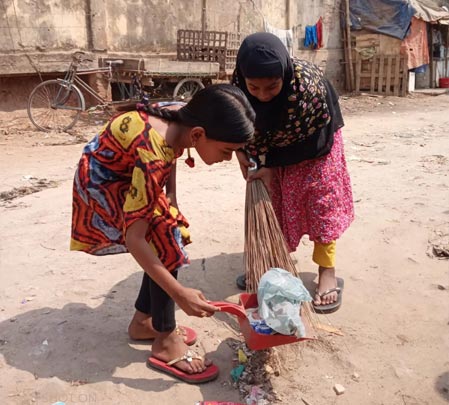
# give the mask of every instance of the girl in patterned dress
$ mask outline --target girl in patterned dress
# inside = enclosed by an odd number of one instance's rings
[[[239,50],[232,83],[244,91],[256,113],[255,134],[254,141],[247,146],[246,151],[237,154],[243,175],[247,179],[249,163],[248,154],[256,160],[260,169],[247,180],[262,179],[269,189],[275,211],[290,251],[295,251],[303,235],[307,234],[314,243],[313,261],[318,265],[319,278],[313,304],[316,312],[333,312],[340,306],[343,280],[335,277],[335,255],[336,241],[349,226],[354,217],[351,185],[344,154],[341,130],[343,122],[336,92],[316,65],[290,57],[286,48],[275,35],[267,33],[258,33],[246,37]],[[245,287],[245,278],[241,276],[238,280],[239,287]]]
[[[138,104],[137,110],[122,113],[112,118],[84,149],[74,180],[71,249],[95,255],[104,255],[130,252],[144,270],[141,289],[135,305],[136,311],[129,327],[129,335],[135,339],[154,339],[149,365],[190,382],[205,382],[218,376],[218,368],[187,349],[195,341],[195,331],[184,327],[184,337],[175,326],[175,303],[190,316],[210,316],[218,309],[207,301],[201,291],[182,286],[177,280],[177,272],[190,263],[184,247],[189,241],[188,222],[167,196],[173,188],[175,162],[185,148],[194,147],[203,161],[208,165],[231,159],[233,152],[242,147],[252,138],[254,130],[254,112],[242,91],[232,85],[212,85],[197,93],[182,109],[179,105],[162,109]]]

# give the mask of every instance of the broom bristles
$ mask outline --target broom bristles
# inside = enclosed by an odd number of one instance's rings
[[[281,228],[276,216],[268,193],[262,181],[260,180],[256,180],[247,183],[245,207],[245,233],[244,262],[246,277],[247,292],[256,293],[260,279],[264,273],[273,267],[278,267],[286,270],[299,279],[299,273],[291,257]],[[316,315],[310,303],[302,303],[301,315],[305,317],[309,325],[315,330],[315,326],[318,322]]]

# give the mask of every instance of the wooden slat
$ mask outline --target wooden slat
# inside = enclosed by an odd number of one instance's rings
[[[391,83],[392,65],[392,59],[395,57],[391,56],[388,56],[387,59],[386,86],[386,94],[387,96],[392,94],[391,89]]]
[[[383,94],[383,87],[384,69],[384,57],[385,56],[381,55],[378,60],[379,60],[379,66],[378,85],[378,92],[379,94]]]
[[[369,60],[362,60],[360,56],[356,57],[353,64],[355,76],[355,92],[368,91],[375,94],[384,95],[389,95],[402,96],[406,95],[408,83],[408,75],[406,63],[406,58],[399,55],[378,55]]]
[[[402,78],[402,83],[401,96],[405,97],[408,89],[408,70],[406,66],[407,61],[406,58],[401,58]]]
[[[395,96],[399,96],[400,90],[400,83],[401,85],[400,76],[400,56],[397,56],[395,59],[395,68],[394,87],[394,94]]]
[[[362,61],[358,54],[357,53],[356,60],[356,75],[355,92],[358,93],[360,92],[361,71],[362,65]]]
[[[371,71],[370,76],[371,74],[370,80],[371,78],[370,88],[370,92],[374,93],[376,92],[375,85],[376,81],[375,81],[378,70],[376,68],[377,64],[376,63],[377,58],[372,58],[371,63]]]

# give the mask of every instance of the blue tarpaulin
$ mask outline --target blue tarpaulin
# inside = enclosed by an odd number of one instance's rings
[[[404,39],[408,32],[411,22],[411,20],[415,13],[415,10],[407,0],[350,0],[351,29],[356,30],[365,29],[394,37]]]

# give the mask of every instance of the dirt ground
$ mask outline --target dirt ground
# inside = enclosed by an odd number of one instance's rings
[[[355,222],[338,243],[338,274],[346,280],[342,310],[321,319],[341,329],[343,336],[328,334],[321,341],[280,347],[278,353],[282,363],[281,374],[270,379],[283,404],[368,404],[403,405],[444,404],[449,400],[449,260],[435,256],[431,245],[446,244],[449,233],[449,95],[400,98],[359,97],[342,99],[346,122],[344,133],[346,154],[352,179],[356,212]],[[209,319],[189,318],[179,310],[177,314],[180,323],[192,326],[199,332],[198,349],[209,353],[222,372],[217,381],[198,386],[188,385],[147,368],[145,362],[151,347],[148,343],[138,344],[129,340],[126,333],[142,274],[130,255],[96,257],[69,251],[72,177],[84,143],[93,136],[98,126],[95,119],[79,123],[71,134],[42,133],[33,130],[24,110],[0,113],[0,296],[0,404],[30,404],[49,405],[62,400],[66,405],[89,404],[155,404],[192,405],[199,400],[244,401],[229,379],[235,353],[233,343],[240,338],[236,321],[223,313]],[[236,301],[238,292],[233,281],[242,272],[244,184],[235,160],[211,167],[206,166],[197,160],[197,167],[190,169],[180,161],[178,179],[180,209],[190,219],[193,242],[189,249],[193,265],[179,276],[186,285],[201,289],[209,299]],[[311,244],[304,239],[296,255],[303,278],[310,287],[317,270],[311,260]],[[347,388],[343,395],[337,396],[333,390],[335,383]]]

